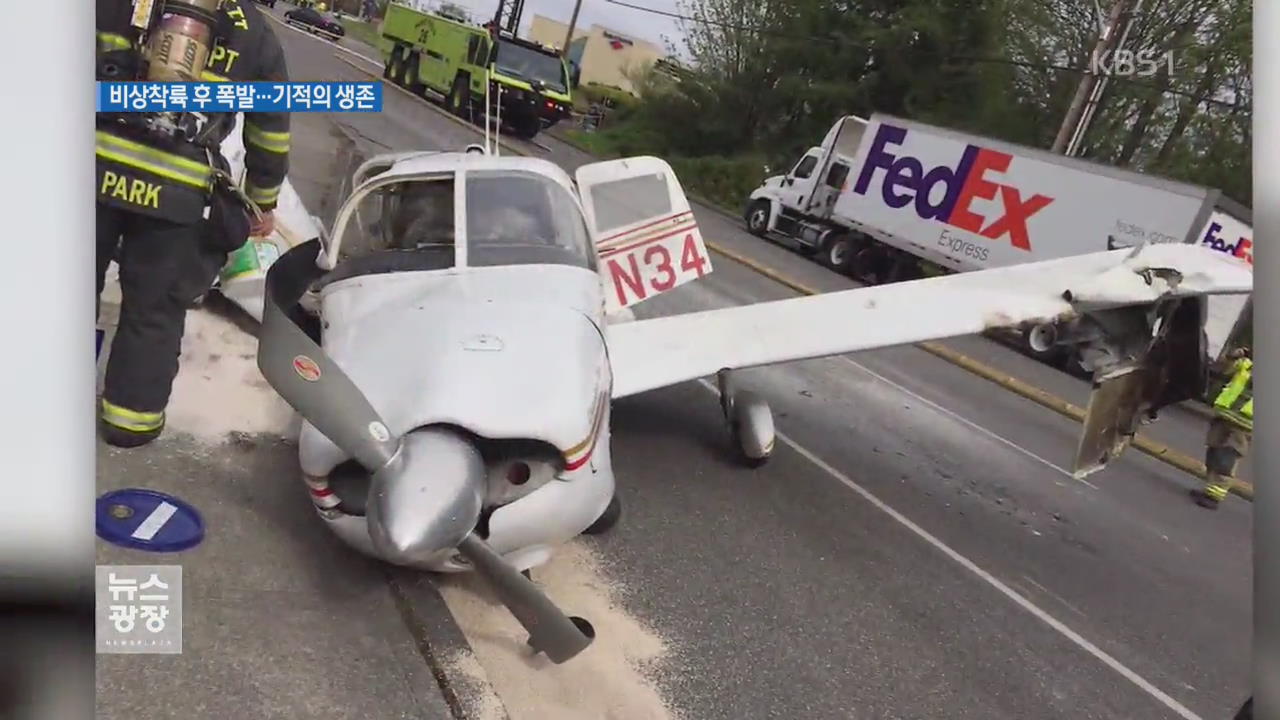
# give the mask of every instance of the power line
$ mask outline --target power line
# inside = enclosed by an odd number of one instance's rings
[[[835,43],[841,41],[834,38],[820,38],[795,34],[781,33],[763,28],[711,20],[681,14],[649,7],[640,6],[617,0],[604,0],[608,3],[652,14],[719,27],[750,32],[755,32],[776,37],[800,40],[811,42],[822,42]]]

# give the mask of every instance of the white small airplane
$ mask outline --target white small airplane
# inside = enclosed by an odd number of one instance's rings
[[[548,160],[498,156],[477,144],[462,152],[414,152],[374,156],[358,168],[331,230],[292,247],[269,266],[262,305],[241,303],[261,319],[258,364],[268,382],[304,419],[299,440],[301,470],[316,510],[333,532],[357,550],[391,563],[439,572],[479,571],[531,634],[529,643],[559,664],[583,650],[595,633],[584,619],[566,617],[528,578],[527,571],[547,561],[556,547],[580,534],[603,532],[620,517],[609,444],[612,400],[712,375],[718,379],[724,418],[737,455],[751,466],[767,461],[775,444],[772,414],[763,397],[734,387],[733,370],[973,334],[995,327],[1035,327],[1038,338],[1087,346],[1095,368],[1095,387],[1076,463],[1081,474],[1097,470],[1122,451],[1138,422],[1153,419],[1155,410],[1201,392],[1207,375],[1203,328],[1206,294],[1251,292],[1252,274],[1214,251],[1191,245],[1158,245],[745,306],[637,320],[631,306],[711,273],[711,262],[681,186],[667,162],[649,156],[585,164],[571,177]],[[282,223],[309,224],[291,187],[286,186]]]

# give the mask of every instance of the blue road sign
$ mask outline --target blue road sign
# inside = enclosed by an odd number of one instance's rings
[[[105,494],[97,500],[96,515],[97,534],[103,539],[119,546],[154,552],[175,552],[192,548],[200,543],[204,536],[204,523],[198,511],[191,505],[173,496],[147,489],[124,489]]]

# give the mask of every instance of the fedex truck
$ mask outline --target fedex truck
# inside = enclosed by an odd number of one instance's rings
[[[1214,190],[876,113],[870,120],[854,116],[840,118],[820,145],[809,149],[787,174],[768,178],[748,197],[743,214],[750,233],[794,247],[832,268],[868,283],[895,282],[932,274],[973,271],[1152,243],[1203,243],[1252,265],[1251,213]],[[1210,356],[1215,359],[1249,317],[1249,297],[1212,297],[1206,329]],[[1030,352],[1047,360],[1071,362],[1068,349],[1034,347],[1029,336],[1022,338]]]

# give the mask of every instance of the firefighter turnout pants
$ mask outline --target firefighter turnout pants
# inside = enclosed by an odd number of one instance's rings
[[[212,283],[227,254],[210,249],[202,239],[206,223],[180,224],[98,204],[96,217],[97,295],[99,305],[109,262],[117,261],[122,298],[118,327],[108,355],[101,409],[105,437],[115,445],[138,445],[159,435],[164,428],[166,410],[178,368],[187,309]]]
[[[1234,482],[1236,472],[1239,461],[1249,450],[1251,439],[1251,432],[1221,415],[1212,420],[1207,434],[1205,464],[1207,469],[1203,494],[1211,500],[1220,502],[1226,498]]]

